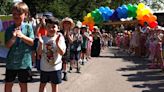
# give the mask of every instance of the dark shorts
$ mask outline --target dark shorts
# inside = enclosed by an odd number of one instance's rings
[[[49,72],[41,71],[40,77],[40,81],[41,83],[45,83],[50,82],[54,84],[60,84],[62,82],[62,78],[60,77],[62,77],[62,73],[61,70],[57,70],[59,71],[53,71]]]
[[[78,61],[80,58],[81,51],[71,51],[70,54],[70,60],[74,60]]]
[[[32,74],[30,69],[26,69],[14,70],[6,69],[5,83],[6,82],[13,82],[16,78],[18,75],[18,79],[20,83],[25,83],[29,82],[30,77],[31,79],[31,74]]]
[[[86,53],[86,48],[83,48],[81,49],[82,53]]]

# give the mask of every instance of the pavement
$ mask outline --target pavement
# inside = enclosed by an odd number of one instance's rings
[[[63,81],[59,86],[59,92],[164,92],[164,72],[163,72],[159,69],[149,69],[147,68],[148,60],[144,58],[134,57],[135,56],[130,56],[124,51],[120,51],[115,47],[111,47],[101,51],[100,57],[94,57],[87,62],[84,66],[81,66],[81,72],[80,74],[76,73],[76,70],[73,70],[72,73],[68,73],[68,81]],[[28,92],[38,92],[39,86],[39,73],[35,70],[37,69],[33,69],[33,74],[34,80],[30,83],[28,85]],[[5,68],[5,59],[0,58],[0,92],[4,92],[4,83],[3,83]],[[19,86],[17,82],[17,80],[13,87],[13,92],[20,92]],[[50,84],[47,84],[46,89],[47,92],[51,92],[51,88]]]

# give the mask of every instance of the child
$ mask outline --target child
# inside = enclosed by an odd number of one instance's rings
[[[80,58],[81,50],[82,39],[82,35],[80,33],[80,29],[78,26],[74,27],[73,33],[74,31],[73,36],[73,42],[70,47],[70,73],[73,67],[74,69],[74,65],[76,65],[77,73],[80,73],[80,69],[79,62],[78,62]]]
[[[47,36],[39,37],[39,41],[38,54],[41,55],[40,68],[41,72],[40,77],[40,85],[39,92],[44,92],[44,89],[46,85],[46,83],[50,81],[51,83],[52,88],[52,92],[58,92],[58,84],[61,83],[61,79],[62,59],[62,55],[64,55],[66,47],[64,37],[63,38],[62,34],[56,32],[59,30],[59,23],[58,19],[57,19],[53,17],[48,17],[50,18],[46,19],[46,26],[48,31],[47,32]]]
[[[69,80],[68,79],[67,74],[67,64],[70,59],[69,56],[70,58],[70,45],[73,41],[73,36],[71,32],[71,31],[73,28],[75,24],[74,23],[72,19],[68,17],[67,17],[63,19],[62,18],[61,25],[60,26],[62,30],[61,31],[61,32],[64,36],[66,45],[67,49],[66,47],[66,52],[62,58],[63,64],[63,73],[64,75],[62,79],[65,81]]]
[[[12,12],[14,23],[14,24],[7,28],[7,29],[5,32],[5,45],[8,49],[9,47],[9,52],[7,56],[6,65],[5,83],[5,92],[12,92],[13,81],[15,80],[16,76],[18,76],[19,83],[21,92],[27,92],[27,83],[31,73],[32,64],[31,55],[31,45],[32,47],[34,43],[33,42],[34,36],[32,26],[31,26],[24,22],[24,19],[27,17],[28,13],[28,6],[23,2],[18,2],[20,3],[16,3],[12,8]]]

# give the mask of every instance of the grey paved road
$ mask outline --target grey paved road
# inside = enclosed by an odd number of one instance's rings
[[[76,72],[69,73],[69,79],[67,82],[63,82],[59,87],[59,92],[164,92],[164,73],[157,69],[158,70],[151,70],[146,68],[147,61],[143,59],[134,57],[130,57],[124,52],[120,52],[115,48],[109,48],[111,49],[106,48],[105,50],[101,52],[101,56],[93,58],[83,66],[81,66],[81,69],[82,73],[80,74],[74,73]],[[38,73],[34,73],[34,81],[31,83],[29,83],[29,92],[38,92],[39,84],[38,79],[39,81],[39,75]],[[5,70],[4,68],[5,64],[1,62],[0,65],[0,92],[4,92],[3,88],[4,86],[3,81],[4,75],[3,75]],[[19,85],[15,84],[13,88],[14,92],[19,92]],[[51,90],[49,83],[47,86],[47,92],[51,92],[50,88]],[[113,55],[115,54],[116,56]]]

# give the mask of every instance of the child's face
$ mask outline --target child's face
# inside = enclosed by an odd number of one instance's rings
[[[63,28],[66,29],[70,29],[71,27],[71,23],[69,21],[65,21],[63,24]]]
[[[59,29],[59,27],[55,24],[53,24],[47,23],[47,27],[48,33],[49,36],[54,35]]]
[[[26,16],[26,14],[25,13],[21,13],[16,10],[13,10],[12,12],[13,16],[12,14],[13,17],[13,21],[14,20],[16,24],[21,24],[22,20],[23,22]]]

